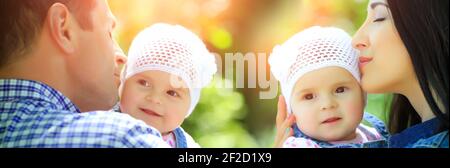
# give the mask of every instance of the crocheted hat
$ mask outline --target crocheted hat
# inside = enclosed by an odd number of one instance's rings
[[[284,43],[280,45],[275,46],[269,58],[269,62],[272,74],[280,81],[281,89],[286,101],[288,113],[291,113],[290,99],[294,86],[298,79],[307,73],[321,68],[333,66],[341,67],[349,71],[358,82],[360,82],[360,76],[358,66],[358,51],[353,48],[351,44],[351,37],[344,31],[340,29],[331,27],[324,27],[314,26],[296,34]]]
[[[145,29],[138,34],[133,41],[129,49],[128,56],[128,62],[126,68],[123,73],[123,77],[122,82],[134,75],[141,72],[151,70],[157,70],[166,72],[178,76],[186,83],[190,93],[191,101],[189,111],[186,117],[190,115],[198,102],[200,97],[201,88],[202,88],[209,84],[217,70],[214,55],[208,51],[206,47],[200,38],[190,31],[183,27],[178,25],[171,25],[163,23],[157,23]]]

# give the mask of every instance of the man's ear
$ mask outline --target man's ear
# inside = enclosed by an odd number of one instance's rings
[[[47,15],[47,23],[49,28],[49,32],[56,45],[60,48],[62,52],[67,53],[73,53],[75,50],[74,39],[73,37],[76,24],[73,23],[75,18],[71,14],[68,9],[64,4],[58,3],[54,3],[49,9]]]

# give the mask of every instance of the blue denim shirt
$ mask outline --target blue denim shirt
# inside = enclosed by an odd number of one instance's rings
[[[438,129],[440,123],[438,119],[439,118],[435,118],[424,122],[410,127],[406,129],[400,133],[392,135],[389,139],[388,147],[393,148],[449,148],[449,139],[448,130],[437,133],[434,131]]]

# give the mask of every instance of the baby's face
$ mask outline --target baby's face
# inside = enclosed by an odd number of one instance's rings
[[[122,112],[129,114],[135,118],[139,119],[154,127],[164,134],[173,130],[181,124],[188,112],[190,105],[190,99],[189,90],[183,81],[181,85],[173,86],[171,80],[171,74],[160,71],[144,71],[131,77],[126,80],[122,91],[120,105]]]
[[[303,133],[313,138],[324,141],[340,141],[353,139],[356,135],[356,129],[362,119],[363,114],[364,102],[363,94],[360,86],[356,79],[345,69],[337,67],[328,67],[309,72],[300,78],[295,85],[291,97],[290,105],[295,116],[297,125]]]

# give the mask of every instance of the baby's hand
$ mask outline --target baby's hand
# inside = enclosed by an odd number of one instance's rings
[[[293,130],[291,129],[291,125],[295,123],[295,117],[292,115],[286,118],[287,113],[286,109],[286,105],[284,97],[280,95],[279,98],[278,104],[278,108],[276,120],[276,128],[277,128],[275,140],[274,147],[278,148],[282,147],[287,138],[293,135]]]

